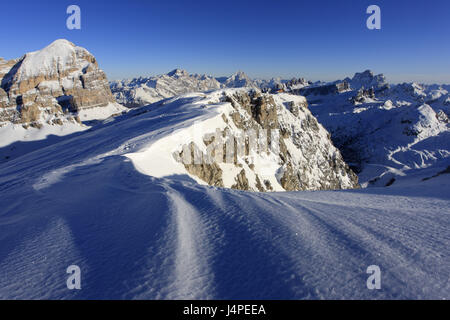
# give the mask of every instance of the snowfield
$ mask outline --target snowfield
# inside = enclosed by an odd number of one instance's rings
[[[149,150],[155,142],[202,119],[214,118],[214,109],[193,109],[188,113],[186,107],[204,98],[203,94],[188,94],[129,112],[53,144],[0,164],[0,299],[344,299],[450,299],[450,175],[432,167],[419,170],[393,186],[341,191],[285,192],[262,193],[239,191],[200,185],[186,174],[166,172],[158,177],[136,167],[130,155]],[[81,268],[81,290],[68,290],[66,267],[74,264]],[[369,265],[378,265],[381,270],[381,290],[369,290],[366,286]]]

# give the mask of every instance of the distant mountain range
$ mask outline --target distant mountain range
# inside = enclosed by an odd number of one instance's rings
[[[242,71],[237,72],[228,77],[214,77],[206,75],[190,74],[186,71],[181,69],[175,69],[166,74],[157,76],[111,81],[110,84],[111,90],[119,103],[128,107],[139,107],[181,94],[206,91],[224,88],[242,88],[244,87],[260,89],[265,92],[277,90],[285,90],[288,88],[299,88],[310,84],[304,78],[287,80],[281,80],[281,78],[273,78],[270,80],[252,79]]]

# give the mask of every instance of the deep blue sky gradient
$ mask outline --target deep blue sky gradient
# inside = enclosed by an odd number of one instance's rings
[[[450,0],[411,1],[397,0],[290,1],[211,0],[165,1],[134,0],[124,1],[2,1],[0,16],[0,26],[2,33],[0,44],[0,56],[8,59],[18,57],[27,52],[41,49],[56,39],[65,38],[87,49],[94,54],[110,79],[153,75],[167,72],[177,67],[183,68],[192,73],[204,73],[216,76],[228,75],[238,70],[243,70],[252,77],[267,78],[278,76],[285,78],[302,76],[312,80],[335,80],[369,68],[376,73],[384,73],[390,82],[415,81],[433,83],[450,83]],[[82,21],[82,30],[66,30],[66,7],[71,4],[77,4],[81,7]],[[367,30],[366,25],[366,9],[371,3],[381,6],[382,30]]]

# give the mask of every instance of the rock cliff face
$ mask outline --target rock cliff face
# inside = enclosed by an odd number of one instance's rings
[[[206,121],[201,132],[196,133],[201,139],[189,139],[189,134],[179,135],[186,141],[178,146],[173,154],[175,160],[183,165],[188,174],[210,185],[243,190],[266,191],[317,190],[356,188],[359,186],[357,177],[343,160],[339,150],[334,147],[327,132],[310,112],[305,98],[283,93],[274,95],[247,88],[247,89],[223,90],[216,102],[214,97],[207,98],[207,103],[203,108],[220,105],[218,118],[210,128]]]
[[[26,54],[21,58],[8,61],[0,60],[0,124],[11,122],[15,124],[21,124],[25,127],[41,127],[44,123],[51,124],[61,124],[65,121],[81,121],[78,117],[79,112],[87,109],[108,107],[110,113],[121,110],[121,105],[115,104],[115,100],[111,93],[107,79],[103,71],[99,69],[97,62],[94,56],[85,49],[77,46],[66,40],[56,40],[44,49]]]

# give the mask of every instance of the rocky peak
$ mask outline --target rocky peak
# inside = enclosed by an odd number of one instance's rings
[[[189,74],[186,70],[180,69],[175,69],[166,74],[170,77],[188,77],[189,75]]]
[[[19,59],[0,62],[0,78],[1,82],[0,103],[0,122],[8,122],[19,123],[26,127],[30,126],[41,127],[43,123],[54,124],[59,124],[68,119],[77,119],[77,113],[85,109],[106,107],[116,102],[112,95],[104,72],[99,69],[95,57],[86,50],[64,39],[55,41],[43,49],[33,52],[27,53]],[[117,104],[114,109],[121,109]]]
[[[239,71],[233,74],[224,81],[224,85],[229,88],[253,87],[257,87],[254,82],[248,76],[248,75],[241,71]]]
[[[346,78],[345,80],[350,83],[352,89],[359,89],[362,87],[366,87],[364,88],[368,89],[373,87],[375,90],[380,89],[386,86],[387,84],[385,76],[382,74],[374,75],[374,73],[370,70],[366,70],[363,72],[359,73],[355,73],[355,74],[352,79]]]
[[[362,87],[357,91],[356,95],[350,98],[350,99],[354,106],[355,105],[367,102],[369,102],[374,99],[375,99],[375,93],[373,87],[372,87],[369,89],[364,89],[364,87]]]

